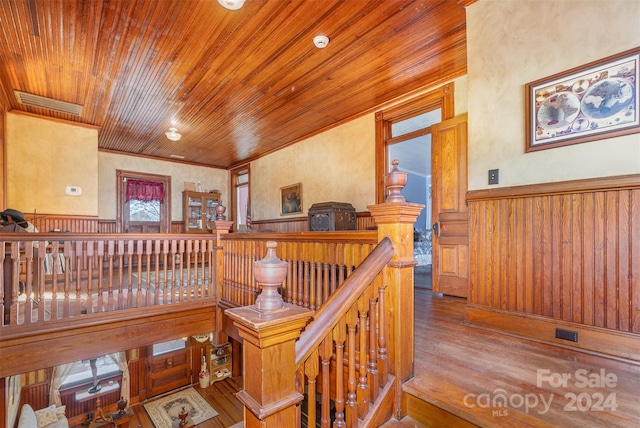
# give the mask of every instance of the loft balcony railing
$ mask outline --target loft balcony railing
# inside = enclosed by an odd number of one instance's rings
[[[56,325],[74,319],[90,320],[103,313],[145,308],[162,305],[175,305],[215,299],[215,241],[212,235],[197,237],[190,235],[152,235],[60,234],[0,233],[0,273],[3,279],[3,286],[0,290],[1,331],[3,335]]]

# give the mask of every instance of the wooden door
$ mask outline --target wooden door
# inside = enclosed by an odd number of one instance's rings
[[[191,371],[190,360],[188,357],[188,347],[153,356],[153,347],[148,347],[148,355],[147,392],[147,396],[152,397],[186,385],[190,383],[190,375]]]
[[[449,295],[464,297],[468,296],[469,249],[468,210],[466,201],[467,183],[467,115],[464,114],[442,122],[432,127],[432,175],[433,202],[432,271],[433,291]]]

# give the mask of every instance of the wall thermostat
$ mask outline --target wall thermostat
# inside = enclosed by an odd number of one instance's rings
[[[74,196],[78,196],[81,195],[82,191],[81,187],[77,186],[67,186],[65,189],[65,193],[68,195]]]

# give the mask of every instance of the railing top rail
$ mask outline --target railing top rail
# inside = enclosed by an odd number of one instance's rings
[[[378,236],[376,231],[340,231],[338,232],[299,232],[283,233],[261,232],[234,233],[226,234],[221,236],[221,240],[259,241],[276,241],[281,242],[285,241],[296,242],[338,242],[362,244],[376,244],[378,241]]]
[[[296,366],[305,360],[335,326],[348,309],[355,304],[365,290],[391,259],[394,253],[393,243],[386,236],[379,244],[365,259],[358,267],[345,281],[342,285],[323,305],[312,317],[312,321],[302,333],[295,346]]]
[[[104,241],[109,240],[132,241],[179,240],[212,240],[217,237],[212,234],[169,234],[155,233],[133,234],[128,233],[124,234],[75,233],[65,232],[49,232],[43,233],[13,232],[11,233],[0,233],[0,241],[5,242],[32,241]]]

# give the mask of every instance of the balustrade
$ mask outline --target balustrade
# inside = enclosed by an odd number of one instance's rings
[[[216,249],[214,237],[187,238],[183,235],[145,235],[45,234],[11,233],[0,235],[0,264],[4,285],[0,291],[0,309],[3,321],[1,326],[4,330],[26,325],[40,325],[66,319],[113,311],[183,303],[216,298],[215,284],[216,266],[214,257]]]

